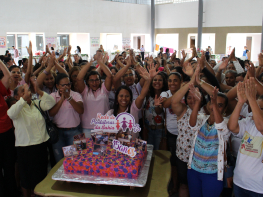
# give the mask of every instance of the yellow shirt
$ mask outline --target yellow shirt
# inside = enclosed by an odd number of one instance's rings
[[[44,92],[44,95],[38,100],[33,100],[29,106],[26,101],[21,97],[19,101],[16,102],[7,112],[8,116],[12,119],[15,129],[15,135],[16,139],[15,146],[27,146],[39,144],[46,142],[49,138],[46,128],[45,120],[39,111],[34,105],[34,101],[37,106],[39,106],[40,99],[41,101],[40,105],[43,111],[46,111],[52,108],[56,103],[53,97]]]

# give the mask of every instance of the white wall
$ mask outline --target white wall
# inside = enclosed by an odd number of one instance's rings
[[[12,14],[10,14],[10,9],[2,9],[0,13],[1,21],[1,25],[0,36],[6,36],[6,32],[44,32],[46,37],[57,37],[57,32],[80,33],[90,33],[90,37],[100,37],[100,33],[122,33],[123,37],[130,37],[130,33],[141,33],[150,34],[150,6],[146,5],[112,2],[97,0],[79,0],[75,1],[61,0],[47,0],[43,1],[27,0],[13,0],[11,1],[6,1],[4,4],[6,8],[12,8]],[[0,49],[0,54],[4,53],[5,49]],[[94,53],[96,49],[92,49],[91,53]]]
[[[210,27],[233,26],[262,26],[262,20],[263,0],[204,0],[204,4],[203,27]],[[198,2],[190,2],[186,3],[169,4],[159,5],[156,6],[156,28],[175,28],[198,27]]]
[[[251,52],[251,61],[255,61],[254,62],[258,60],[258,54],[260,53],[261,43],[261,34],[228,34],[227,37],[227,42],[226,47],[231,46],[233,49],[235,46],[235,53],[237,57],[242,57],[244,49],[244,46],[246,46],[246,38],[248,37],[252,37]]]

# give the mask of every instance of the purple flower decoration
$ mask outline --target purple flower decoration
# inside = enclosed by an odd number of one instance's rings
[[[129,171],[125,168],[123,168],[123,172],[126,173]]]
[[[114,171],[117,172],[118,172],[118,168],[114,168]]]
[[[99,169],[104,169],[104,167],[103,166],[99,166]]]
[[[138,173],[136,172],[138,171],[134,169],[132,172],[134,174]]]

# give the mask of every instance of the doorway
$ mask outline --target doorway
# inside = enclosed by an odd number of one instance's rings
[[[137,45],[137,49],[140,49],[141,43],[141,37],[138,37],[137,40],[138,44]]]
[[[195,36],[190,36],[190,44],[189,48],[193,48],[191,47],[195,46]]]
[[[252,37],[246,37],[246,42],[247,50],[249,50],[249,52],[247,54],[249,60],[251,60],[251,56],[252,42]]]

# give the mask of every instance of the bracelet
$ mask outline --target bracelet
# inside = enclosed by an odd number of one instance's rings
[[[199,84],[200,88],[201,86],[204,82],[202,79],[201,82]]]
[[[47,75],[49,74],[46,70],[42,71]]]
[[[73,99],[71,95],[67,100],[68,102],[72,100]]]

